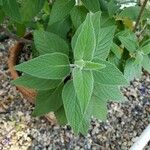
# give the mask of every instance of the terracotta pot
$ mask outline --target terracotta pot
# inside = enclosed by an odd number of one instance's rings
[[[19,77],[19,73],[15,70],[15,65],[17,65],[18,61],[18,57],[22,50],[25,44],[22,42],[17,42],[15,45],[9,48],[8,64],[8,66],[10,74],[14,80],[18,78]],[[17,86],[18,91],[31,103],[33,104],[35,103],[36,91],[20,86]],[[53,123],[51,124],[56,124],[57,122],[56,118],[53,112],[48,113],[50,114],[45,115],[45,116],[49,122]],[[28,34],[24,37],[27,39],[32,39],[32,34]]]

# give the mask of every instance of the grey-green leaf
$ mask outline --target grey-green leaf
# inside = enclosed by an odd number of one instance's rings
[[[67,55],[68,55],[69,51],[69,47],[65,40],[60,37],[57,35],[56,34],[44,31],[35,31],[34,34],[34,40],[36,48],[41,56],[42,55],[44,54],[58,52],[63,53]]]
[[[149,72],[150,74],[150,57],[148,55],[144,55],[143,58],[142,64],[143,68]]]
[[[97,119],[99,119],[103,121],[106,121],[107,117],[108,110],[107,107],[107,101],[106,101],[102,99],[100,99],[102,98],[98,96],[93,94],[89,105],[92,111],[92,116]]]
[[[38,57],[28,61],[16,66],[16,70],[23,72],[32,76],[34,76],[38,78],[47,79],[61,79],[67,76],[70,72],[70,67],[68,58],[65,54],[59,53],[50,53],[52,54],[48,54],[42,55]]]
[[[75,60],[79,60],[83,59],[84,60],[88,60],[90,61],[93,57],[96,44],[96,42],[94,30],[91,18],[92,18],[92,13],[89,13],[86,18],[86,19],[83,24],[82,27],[81,32],[80,32],[76,41],[75,46],[73,50],[74,50],[74,56]]]
[[[146,44],[148,45],[145,45],[139,49],[143,52],[143,53],[147,55],[148,54],[150,53],[150,43]]]
[[[55,89],[48,90],[42,91],[38,91],[38,92],[35,103],[35,108],[33,114],[35,116],[41,116],[46,114],[52,111],[52,112],[56,111],[61,107],[63,102],[62,101],[62,90],[63,86],[62,84],[60,85]]]
[[[135,37],[131,35],[130,37],[130,35],[128,36],[124,37],[126,36],[119,36],[119,39],[124,46],[129,52],[133,52],[137,50],[138,46],[136,38],[133,38]]]
[[[111,47],[111,50],[115,55],[118,59],[121,59],[122,55],[122,50],[121,49],[117,44],[113,43]]]
[[[110,51],[111,45],[112,47],[113,39],[116,27],[115,26],[111,26],[109,27],[101,28],[100,32],[99,33],[98,39],[96,45],[96,49],[94,53],[94,58],[104,59],[104,61],[107,57]]]
[[[34,16],[38,14],[40,12],[44,5],[45,1],[46,0],[26,0],[22,2],[21,12],[22,16],[23,23],[24,22],[28,22],[32,20]]]
[[[135,64],[135,59],[131,58],[127,60],[126,63],[124,71],[124,74],[127,80],[130,81],[134,79],[135,78],[140,78],[142,72],[141,68],[142,70],[141,66],[142,68],[141,64]]]
[[[107,101],[122,102],[124,101],[124,98],[121,92],[120,91],[119,86],[115,85],[108,85],[96,83],[95,82],[94,87],[93,94],[98,96],[100,99],[101,100],[106,101],[107,103]]]
[[[56,0],[54,3],[54,4],[51,11],[50,16],[49,25],[51,25],[57,22],[62,20],[69,15],[70,11],[71,11],[75,4],[75,0]]]
[[[19,6],[16,0],[3,0],[3,10],[7,16],[8,16],[13,20],[19,23],[20,23],[21,19],[21,14],[20,13]]]
[[[82,24],[85,19],[88,12],[86,8],[83,6],[74,6],[74,7],[71,12],[70,15],[71,15],[71,19],[73,24],[76,29]]]
[[[95,83],[99,83],[109,85],[127,85],[128,83],[124,76],[123,75],[118,68],[117,68],[112,64],[106,61],[98,59],[94,59],[93,62],[98,62],[96,63],[104,64],[106,67],[100,70],[94,71],[93,70],[94,80]]]
[[[62,81],[60,80],[56,80],[46,79],[42,79],[38,78],[28,75],[24,75],[20,77],[17,79],[12,81],[12,84],[14,84],[18,86],[21,86],[29,88],[36,90],[44,90],[53,89],[58,86],[58,84]]]
[[[77,94],[77,98],[79,99],[82,111],[85,112],[86,110],[92,95],[93,89],[94,80],[93,79],[93,75],[91,71],[89,70],[82,70],[79,68],[75,68],[73,71],[73,82],[76,94]]]
[[[65,125],[69,122],[67,120],[65,111],[63,106],[61,106],[56,112],[55,110],[55,114],[59,124],[61,125]]]
[[[89,11],[95,12],[100,11],[100,5],[99,0],[82,0],[83,4],[86,6]]]
[[[76,134],[80,132],[84,134],[88,129],[89,122],[89,118],[86,116],[85,118],[86,113],[83,113],[82,110],[80,103],[78,99],[74,88],[73,83],[74,82],[70,81],[64,86],[62,94],[64,106],[66,114],[66,115],[68,122],[69,123]],[[88,113],[87,115],[89,115]]]
[[[67,18],[55,23],[51,25],[48,25],[47,30],[48,31],[50,32],[58,35],[62,38],[66,40],[67,38],[67,34],[69,31],[71,27],[71,22],[69,17],[67,17]]]

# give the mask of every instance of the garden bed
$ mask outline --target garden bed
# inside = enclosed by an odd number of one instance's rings
[[[49,123],[46,119],[42,118],[35,118],[30,115],[34,107],[24,99],[19,94],[14,86],[10,85],[10,78],[8,69],[6,64],[7,64],[8,47],[15,42],[10,40],[6,40],[2,43],[0,43],[0,149],[19,149],[23,150],[30,149],[41,150],[46,149],[77,149],[91,149],[95,150],[99,149],[104,150],[128,150],[131,146],[135,142],[137,138],[147,126],[150,122],[150,75],[144,72],[141,79],[133,81],[129,87],[122,89],[123,93],[127,98],[126,102],[122,104],[114,103],[109,103],[108,106],[109,111],[108,118],[107,122],[101,122],[92,118],[91,127],[88,134],[86,137],[80,136],[82,135],[77,136],[73,135],[73,132],[71,131],[69,126],[62,127],[58,125],[53,125]],[[149,150],[150,144],[144,149]]]

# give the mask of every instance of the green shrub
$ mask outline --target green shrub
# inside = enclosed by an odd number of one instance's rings
[[[28,87],[37,91],[36,103],[33,115],[36,116],[41,116],[52,111],[54,112],[60,124],[70,124],[75,133],[86,134],[89,127],[91,116],[101,120],[106,120],[107,116],[107,103],[109,100],[118,102],[122,102],[124,99],[120,91],[120,86],[127,85],[130,80],[140,76],[143,67],[145,70],[150,71],[150,60],[149,56],[150,50],[149,30],[150,26],[148,22],[150,13],[147,9],[145,9],[139,21],[138,26],[134,27],[134,22],[138,21],[140,10],[141,10],[139,6],[134,6],[122,9],[121,10],[119,2],[106,0],[55,0],[50,3],[45,0],[24,0],[20,1],[12,0],[0,0],[0,22],[2,23],[7,18],[9,21],[8,28],[19,36],[25,35],[26,29],[32,29],[34,37],[34,45],[36,49],[33,53],[34,58],[16,66],[16,70],[22,72],[22,76],[13,82],[16,85]]]

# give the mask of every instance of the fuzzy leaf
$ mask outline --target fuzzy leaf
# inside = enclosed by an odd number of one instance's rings
[[[56,34],[66,40],[67,36],[67,34],[69,31],[71,27],[71,23],[70,18],[65,18],[67,19],[62,20],[51,25],[48,25],[47,30],[48,31],[52,33]]]
[[[141,51],[143,51],[143,53],[147,55],[148,54],[150,53],[150,43],[148,43],[148,44],[140,48]]]
[[[111,50],[115,55],[118,59],[121,59],[122,55],[122,50],[117,44],[113,43],[111,47]]]
[[[54,4],[51,11],[50,16],[49,25],[51,25],[57,22],[62,20],[69,15],[70,11],[71,11],[75,4],[75,0],[56,0],[54,3]]]
[[[35,103],[35,108],[33,114],[35,116],[41,116],[46,114],[52,111],[53,111],[53,112],[58,110],[62,105],[62,93],[61,95],[63,86],[62,84],[55,89],[48,90],[44,91],[38,91],[38,92]]]
[[[64,54],[60,53],[50,53],[52,54],[48,54],[42,55],[38,57],[28,61],[16,66],[16,70],[23,72],[32,76],[33,76],[44,79],[61,79],[68,75],[70,73],[70,69],[68,57]]]
[[[88,105],[91,98],[91,97],[93,90],[93,83],[94,85],[93,75],[91,71],[89,69],[88,71],[82,70],[78,68],[75,68],[73,71],[73,82],[76,94],[77,94],[77,98],[78,98],[80,102],[81,108],[83,112],[86,111]]]
[[[94,29],[96,41],[96,45],[98,43],[98,39],[100,35],[101,25],[101,20],[100,22],[101,16],[101,11],[99,11],[95,13],[92,15],[92,21]]]
[[[108,85],[96,83],[95,82],[94,87],[93,93],[94,95],[98,95],[98,98],[99,96],[101,100],[106,101],[122,102],[124,101],[124,98],[121,92],[120,91],[118,86],[114,85]]]
[[[44,90],[53,89],[58,86],[58,84],[62,81],[60,80],[54,80],[42,79],[38,78],[28,75],[24,75],[22,76],[17,79],[13,81],[12,80],[12,84],[14,84],[18,86],[21,86],[29,88],[36,90]]]
[[[21,19],[21,14],[20,13],[19,6],[16,0],[4,0],[2,1],[3,3],[3,10],[7,16],[8,16],[13,20],[19,23],[20,23]]]
[[[94,82],[97,83],[99,83],[109,85],[126,85],[128,84],[125,78],[118,68],[117,68],[112,64],[106,61],[98,59],[94,59],[93,62],[98,62],[96,63],[104,64],[106,67],[100,70],[93,71],[94,78]]]
[[[100,11],[100,5],[99,0],[82,0],[83,3],[89,11],[95,12]]]
[[[108,110],[107,107],[107,102],[106,101],[101,99],[102,98],[98,96],[93,94],[89,105],[92,111],[92,116],[97,119],[99,119],[103,121],[106,121],[107,117]]]
[[[89,13],[86,18],[86,19],[83,24],[82,27],[80,34],[79,34],[77,39],[76,42],[74,49],[74,56],[75,60],[88,60],[90,61],[93,57],[94,52],[96,43],[95,35],[93,26],[92,21],[91,19],[92,15],[93,14]]]
[[[86,65],[82,68],[85,70],[100,70],[106,67],[104,64],[96,63],[88,61],[86,61],[85,64]]]
[[[59,108],[55,113],[57,119],[59,123],[59,124],[64,125],[66,125],[68,123],[65,112],[64,107],[63,106]]]
[[[85,131],[86,133],[89,127],[89,118],[91,118],[86,116],[89,115],[90,117],[90,115],[85,113],[85,111],[83,114],[82,109],[80,103],[78,99],[74,88],[73,83],[74,82],[70,81],[64,86],[62,94],[64,106],[66,114],[66,115],[68,122],[71,126],[75,133],[77,133],[82,132],[80,133],[85,134]]]
[[[72,9],[71,14],[71,19],[73,24],[76,29],[82,24],[85,19],[88,12],[86,8],[83,6],[76,6]]]
[[[130,59],[127,60],[126,63],[124,71],[124,74],[127,80],[130,81],[134,79],[135,78],[140,78],[142,72],[141,68],[142,70],[141,65],[142,64],[135,64],[135,59],[130,58]]]
[[[27,22],[32,20],[34,16],[35,16],[40,12],[44,5],[45,1],[46,0],[26,0],[22,2],[22,9],[21,7],[22,18],[23,22]]]
[[[143,58],[142,65],[144,69],[150,73],[150,57],[148,55],[144,55]]]
[[[86,61],[80,60],[79,61],[75,61],[76,66],[81,69],[86,70],[99,70],[106,67],[105,66],[105,65],[99,63],[95,63],[90,61]]]
[[[137,50],[138,46],[136,39],[135,40],[134,36],[130,35],[128,36],[124,37],[126,36],[120,36],[119,39],[124,46],[129,52],[133,52]]]
[[[113,42],[114,33],[116,28],[115,26],[111,26],[109,27],[101,28],[100,32],[98,37],[99,37],[97,41],[96,48],[94,55],[94,58],[104,59],[104,61],[107,57],[109,53],[111,46]]]
[[[135,64],[141,64],[141,63],[143,59],[143,55],[139,50],[136,54],[135,60]]]
[[[46,54],[49,53],[60,52],[66,54],[67,56],[69,52],[69,48],[65,40],[64,40],[57,35],[49,32],[41,31],[35,31],[34,34],[34,40],[36,48],[38,51],[40,55]]]

